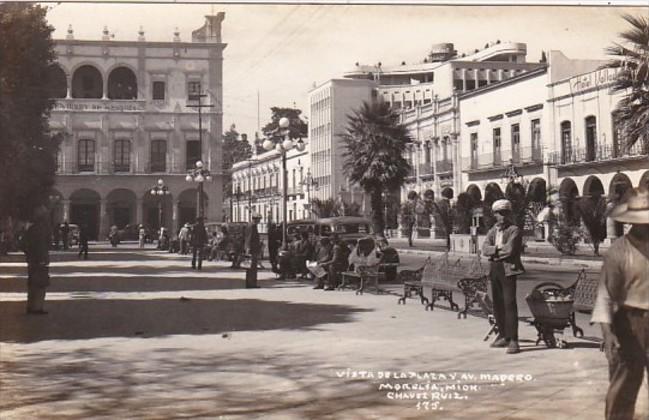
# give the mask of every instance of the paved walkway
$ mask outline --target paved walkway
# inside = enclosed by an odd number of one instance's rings
[[[261,273],[260,289],[243,289],[244,272],[229,270],[225,264],[208,263],[201,274],[187,269],[188,261],[184,256],[149,251],[129,250],[115,254],[109,250],[94,254],[93,260],[55,262],[47,316],[24,316],[24,268],[20,263],[0,264],[0,347],[1,419],[66,418],[101,418],[354,419],[602,419],[604,394],[607,386],[606,361],[595,343],[566,336],[572,348],[563,350],[535,346],[535,330],[521,324],[522,354],[508,355],[482,341],[488,323],[479,317],[458,320],[454,312],[441,310],[426,313],[416,300],[397,306],[395,295],[356,295],[349,291],[319,292],[304,284],[277,282],[270,273]],[[639,402],[637,420],[649,418],[649,403],[645,399]]]

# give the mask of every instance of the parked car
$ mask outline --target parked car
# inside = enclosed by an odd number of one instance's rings
[[[338,234],[341,239],[351,245],[355,245],[358,240],[359,239],[368,235],[373,235],[372,224],[368,219],[362,217],[352,216],[339,216],[341,217],[324,218],[316,220],[315,233],[317,237],[329,236],[333,233]]]

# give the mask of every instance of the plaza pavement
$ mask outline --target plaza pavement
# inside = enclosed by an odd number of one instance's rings
[[[275,281],[273,273],[260,271],[259,289],[242,289],[246,272],[230,270],[226,264],[207,262],[202,272],[190,271],[188,257],[148,250],[95,248],[89,261],[77,261],[71,253],[53,257],[51,286],[45,316],[24,316],[24,265],[18,259],[0,264],[0,419],[68,418],[145,419],[200,418],[259,419],[596,419],[603,418],[603,399],[607,385],[606,361],[596,342],[574,338],[566,331],[570,349],[551,349],[535,345],[536,330],[521,322],[522,353],[507,356],[502,349],[491,349],[482,339],[488,327],[486,319],[474,316],[459,320],[453,311],[436,309],[427,313],[415,298],[397,306],[395,294],[356,296],[352,291],[315,291],[307,284]],[[637,420],[649,419],[648,391],[645,383],[638,403]],[[577,319],[590,338],[598,332],[587,324],[587,315]],[[397,284],[387,288],[396,294]]]

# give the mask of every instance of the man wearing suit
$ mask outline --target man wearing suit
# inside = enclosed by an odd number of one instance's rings
[[[253,213],[252,218],[252,222],[247,226],[245,235],[245,248],[250,256],[250,268],[247,269],[246,276],[246,288],[257,288],[257,274],[258,258],[261,252],[261,242],[257,226],[261,219],[261,214]]]
[[[507,347],[506,354],[520,353],[520,349],[518,341],[518,313],[516,297],[516,285],[517,275],[522,274],[524,270],[520,257],[522,252],[522,237],[520,229],[512,223],[512,206],[508,200],[501,199],[494,202],[492,206],[492,210],[496,218],[496,223],[487,233],[483,247],[483,254],[489,258],[490,264],[490,274],[494,315],[499,334],[490,347]]]
[[[203,257],[204,247],[207,242],[207,235],[203,221],[203,217],[199,217],[193,231],[191,235],[192,253],[192,264],[191,262],[192,269],[201,270]]]

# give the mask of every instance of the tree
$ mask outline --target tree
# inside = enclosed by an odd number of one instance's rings
[[[300,116],[302,112],[300,109],[289,108],[271,107],[272,114],[271,121],[262,128],[262,132],[266,138],[271,138],[276,136],[276,131],[279,127],[279,120],[284,117],[289,118],[289,135],[290,139],[308,138],[308,125]]]
[[[470,233],[470,228],[472,221],[472,211],[476,204],[470,194],[466,192],[462,192],[457,196],[457,200],[455,206],[455,212],[454,219],[457,232],[461,234],[466,234]]]
[[[340,211],[340,203],[335,200],[330,198],[323,200],[316,198],[312,198],[311,202],[314,214],[319,218],[323,218],[332,217],[339,215]]]
[[[599,255],[599,245],[606,237],[606,212],[607,206],[606,199],[601,195],[596,195],[591,197],[586,196],[577,199],[575,205],[578,213],[584,225],[592,243],[595,255]]]
[[[410,191],[407,196],[407,200],[401,207],[400,211],[401,219],[402,233],[408,238],[409,246],[412,246],[412,235],[416,220],[416,216],[415,209],[417,204],[418,198],[418,194],[414,191]]]
[[[444,231],[447,241],[447,250],[451,250],[450,234],[453,233],[454,215],[455,213],[451,205],[450,200],[446,197],[444,197],[434,202],[433,207],[433,214],[435,218],[437,224],[443,227]],[[459,201],[459,195],[458,198]]]
[[[620,69],[612,86],[612,91],[626,93],[617,104],[615,111],[615,117],[617,126],[620,131],[620,137],[624,142],[624,146],[627,151],[638,142],[642,143],[644,153],[649,152],[649,19],[642,16],[623,15],[623,19],[630,25],[629,29],[619,34],[624,44],[616,43],[606,49],[607,54],[614,58],[603,67]]]
[[[512,208],[512,222],[516,225],[523,231],[525,224],[527,213],[527,195],[524,187],[520,183],[510,182],[507,186],[505,194],[505,198],[511,202]]]
[[[48,77],[55,58],[55,53],[51,36],[53,28],[46,23],[46,8],[31,4],[8,3],[0,5],[0,125],[0,199],[0,221],[5,222],[14,218],[23,219],[30,217],[35,207],[49,204],[50,191],[55,182],[56,156],[61,136],[54,136],[49,132],[48,119],[53,103],[50,97],[51,88]]]
[[[355,110],[347,116],[348,122],[345,132],[339,135],[343,142],[343,170],[352,183],[358,183],[370,197],[370,203],[375,232],[384,232],[383,202],[382,193],[401,188],[411,168],[409,162],[403,157],[402,152],[411,140],[406,127],[399,122],[400,115],[391,109],[389,103],[381,102],[364,102],[359,109]]]
[[[223,173],[227,175],[224,184],[223,182],[224,193],[224,197],[228,198],[232,196],[232,180],[230,171],[233,165],[238,162],[243,161],[250,158],[252,154],[250,145],[247,141],[239,140],[239,134],[236,130],[236,126],[232,124],[227,132],[223,133],[223,148],[222,146],[223,156],[222,163]]]

